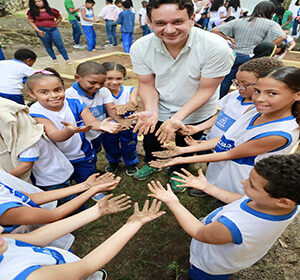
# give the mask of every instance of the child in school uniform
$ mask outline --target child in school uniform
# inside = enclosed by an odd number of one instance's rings
[[[243,115],[228,129],[222,137],[216,138],[206,141],[202,141],[200,144],[187,147],[176,147],[171,150],[164,152],[154,152],[155,156],[162,157],[170,157],[184,153],[194,152],[213,149],[215,150],[213,154],[201,155],[183,158],[179,157],[175,158],[151,163],[152,167],[165,167],[183,163],[210,162],[206,172],[207,179],[212,184],[217,185],[225,190],[243,194],[244,192],[241,187],[240,182],[245,179],[256,162],[265,157],[278,154],[288,154],[296,144],[299,137],[299,128],[300,118],[299,114],[300,88],[300,69],[293,67],[281,67],[269,72],[262,74],[255,85],[255,91],[251,97],[256,107]]]
[[[136,166],[138,162],[137,151],[136,153],[137,139],[137,133],[133,133],[132,129],[132,120],[126,119],[126,116],[130,115],[137,107],[137,91],[134,87],[128,86],[123,86],[124,79],[126,75],[126,69],[124,66],[114,62],[105,62],[103,65],[107,72],[106,77],[105,86],[109,89],[114,100],[114,102],[117,112],[123,118],[120,122],[123,130],[116,134],[105,133],[103,137],[103,145],[109,165],[104,169],[108,172],[116,172],[121,161],[122,156],[126,166],[126,174],[129,176],[133,176],[138,170]]]
[[[300,201],[299,189],[300,171],[299,164],[300,154],[271,156],[258,161],[252,169],[248,178],[241,182],[246,196],[224,190],[209,183],[200,171],[197,177],[184,170],[184,174],[180,175],[185,186],[197,188],[218,199],[229,204],[213,211],[200,221],[184,207],[168,185],[167,190],[158,182],[152,181],[148,186],[151,194],[147,195],[163,201],[173,213],[181,227],[193,238],[190,247],[190,260],[189,279],[194,280],[229,279],[233,273],[251,266],[265,255],[279,237],[298,214]]]
[[[207,135],[206,140],[220,137],[229,129],[231,125],[247,111],[255,105],[252,100],[252,96],[254,92],[254,87],[260,75],[264,73],[283,66],[282,62],[270,57],[263,57],[261,58],[253,59],[240,66],[236,75],[236,79],[233,82],[236,87],[236,90],[231,92],[222,98],[217,103],[218,107],[221,109],[217,115],[205,122],[195,126],[191,125],[187,125],[185,130],[180,132],[184,135],[191,135],[199,132],[199,131],[211,128]],[[189,140],[196,144],[197,140],[189,138]]]
[[[74,171],[72,178],[78,183],[85,181],[89,176],[95,172],[95,166],[96,160],[95,151],[90,143],[85,137],[84,132],[91,130],[101,130],[111,132],[119,130],[119,124],[110,122],[110,118],[100,122],[94,117],[85,104],[77,99],[65,98],[64,86],[63,81],[59,74],[51,68],[39,72],[29,77],[26,84],[29,94],[38,100],[30,108],[30,115],[35,118],[37,122],[43,124],[47,135],[57,146],[70,161],[74,167]]]
[[[96,43],[96,34],[93,25],[95,19],[94,16],[93,6],[95,5],[95,1],[93,0],[86,0],[84,6],[80,8],[79,14],[80,16],[80,22],[82,26],[83,31],[86,38],[88,49],[88,51],[95,51]]]
[[[121,24],[121,30],[123,47],[125,52],[129,53],[133,40],[133,35],[135,20],[135,14],[131,11],[130,10],[131,6],[130,1],[125,1],[121,4],[123,5],[123,11],[120,13],[118,18],[116,22],[117,24]]]
[[[100,64],[96,62],[87,61],[78,65],[75,76],[75,82],[71,87],[66,90],[66,96],[69,98],[77,99],[86,104],[86,105],[97,120],[102,121],[107,118],[107,114],[111,117],[117,122],[122,120],[115,112],[114,106],[113,99],[110,92],[104,85],[106,78],[106,69]],[[103,135],[101,131],[95,131],[91,130],[86,133],[86,137],[92,144],[97,154],[101,150],[101,146]]]
[[[27,78],[35,72],[31,67],[35,63],[37,55],[32,51],[28,49],[18,49],[14,55],[14,59],[10,60],[6,60],[0,61],[0,96],[14,101],[20,104],[25,105],[24,97],[21,91],[25,82]]]

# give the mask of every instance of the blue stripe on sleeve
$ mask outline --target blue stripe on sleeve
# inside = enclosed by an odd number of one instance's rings
[[[38,157],[31,157],[33,158],[25,157],[19,157],[19,161],[22,162],[33,162],[38,160],[40,158]]]
[[[233,243],[239,245],[243,242],[242,235],[239,229],[235,223],[233,222],[228,218],[224,216],[220,216],[222,217],[218,218],[218,221],[225,225],[229,230],[231,233],[233,239]]]
[[[0,216],[6,211],[12,208],[15,208],[25,206],[22,203],[18,202],[6,202],[0,205]]]
[[[34,271],[40,268],[42,266],[40,265],[35,265],[30,267],[29,267],[24,270],[13,279],[16,280],[26,280],[29,275]]]
[[[41,114],[30,113],[30,116],[34,118],[35,117],[47,119],[50,119],[45,116]]]

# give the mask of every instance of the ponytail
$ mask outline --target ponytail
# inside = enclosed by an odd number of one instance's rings
[[[292,109],[292,113],[294,117],[295,117],[298,124],[300,127],[300,101],[297,101],[293,104]]]

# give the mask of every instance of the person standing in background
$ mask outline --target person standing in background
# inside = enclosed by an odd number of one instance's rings
[[[146,14],[147,1],[143,1],[141,2],[142,6],[139,11],[139,20],[140,28],[144,29],[143,30],[143,36],[144,36],[150,33],[150,30],[147,23],[145,22],[147,21]]]
[[[75,45],[72,47],[78,49],[83,49],[86,47],[85,46],[80,44],[80,38],[82,34],[81,28],[78,20],[80,19],[77,12],[80,10],[80,7],[75,9],[75,6],[72,0],[65,0],[64,3],[65,8],[68,14],[68,19],[72,26],[72,32]]]

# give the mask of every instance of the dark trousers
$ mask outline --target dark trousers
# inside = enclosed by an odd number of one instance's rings
[[[157,151],[161,151],[163,150],[162,146],[157,139],[155,135],[156,132],[162,124],[164,122],[158,121],[157,125],[156,123],[155,131],[144,136],[143,145],[145,152],[145,157],[144,161],[147,163],[151,161],[156,159],[152,154],[152,152]],[[185,136],[182,136],[178,134],[176,134],[175,139],[176,146],[178,146],[183,147],[188,146],[185,142],[184,140]],[[180,172],[180,168],[185,168],[189,165],[185,164],[184,164],[173,166],[169,169],[168,173],[172,173],[174,171]],[[203,134],[203,130],[191,136],[195,139],[199,140]],[[185,154],[181,156],[188,157],[186,156],[191,156],[194,154]],[[194,124],[192,125],[196,125],[200,123],[201,122]]]

